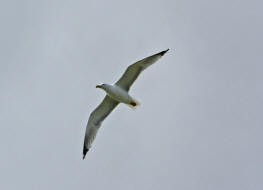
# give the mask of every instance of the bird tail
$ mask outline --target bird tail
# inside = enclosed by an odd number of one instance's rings
[[[140,102],[138,100],[134,99],[132,99],[132,101],[128,104],[127,105],[134,110],[140,105]]]

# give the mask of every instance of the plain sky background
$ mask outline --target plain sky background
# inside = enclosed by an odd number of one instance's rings
[[[0,189],[10,190],[61,189],[65,190],[86,189],[99,190],[103,189],[184,190],[262,190],[263,169],[262,108],[263,102],[262,71],[263,17],[261,0],[229,0],[137,0],[129,1],[91,0],[48,0],[44,1],[28,0],[0,1],[0,55]],[[100,103],[105,93],[94,86],[103,83],[114,83],[121,75],[130,63],[168,48],[171,49],[164,57],[142,74],[131,89],[131,94],[142,103],[136,112],[121,104],[105,121],[84,161],[82,159],[82,149],[86,125],[90,112]]]

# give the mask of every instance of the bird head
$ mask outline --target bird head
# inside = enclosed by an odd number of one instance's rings
[[[102,85],[96,85],[96,88],[99,88],[104,89],[105,84],[100,84]]]

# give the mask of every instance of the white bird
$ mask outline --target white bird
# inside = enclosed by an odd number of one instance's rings
[[[145,58],[129,66],[126,70],[122,76],[114,85],[104,84],[95,86],[96,88],[100,88],[104,90],[107,94],[102,102],[90,115],[86,128],[83,151],[83,160],[86,154],[91,147],[91,145],[94,140],[98,130],[104,120],[112,111],[119,103],[123,103],[134,109],[139,105],[139,102],[130,96],[128,92],[131,86],[137,78],[142,71],[154,63],[166,53],[169,49],[158,53],[151,56]]]

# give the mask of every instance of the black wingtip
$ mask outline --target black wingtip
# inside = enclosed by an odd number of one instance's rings
[[[166,50],[165,50],[159,53],[162,57],[168,50],[169,52],[169,49],[168,49]]]
[[[87,149],[84,145],[83,150],[83,160],[85,159],[86,153],[90,150],[88,149]]]

